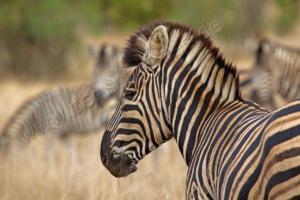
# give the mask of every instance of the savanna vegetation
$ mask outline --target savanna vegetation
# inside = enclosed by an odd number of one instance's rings
[[[214,37],[233,40],[242,39],[252,34],[259,34],[268,29],[273,29],[279,33],[284,33],[291,29],[298,19],[299,0],[248,0],[244,1],[234,0],[206,0],[202,1],[192,0],[185,1],[169,0],[155,0],[151,1],[129,0],[125,1],[121,0],[110,1],[106,0],[88,0],[84,1],[58,0],[45,0],[41,1],[29,0],[1,0],[0,5],[0,63],[1,71],[10,74],[18,78],[58,78],[68,73],[70,65],[70,57],[78,57],[82,52],[82,35],[97,35],[112,30],[116,32],[130,32],[142,24],[155,20],[174,20],[186,23],[195,27],[203,29]]]

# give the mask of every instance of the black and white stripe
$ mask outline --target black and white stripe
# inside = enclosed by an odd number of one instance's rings
[[[123,65],[135,68],[125,87],[121,101],[104,134],[100,152],[102,163],[116,177],[126,176],[135,171],[138,161],[170,138],[175,137],[179,148],[188,167],[186,194],[187,199],[281,199],[300,198],[300,102],[294,102],[273,112],[269,112],[255,104],[244,101],[240,95],[238,77],[235,68],[230,64],[226,63],[222,56],[207,37],[183,25],[171,23],[156,23],[145,27],[131,37],[124,55]]]

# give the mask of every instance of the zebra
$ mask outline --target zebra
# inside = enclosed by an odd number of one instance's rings
[[[249,82],[244,85],[251,85],[251,99],[260,104],[268,108],[273,110],[289,102],[296,100],[300,98],[300,81],[299,77],[300,73],[300,49],[292,48],[272,41],[266,38],[264,38],[259,41],[257,49],[255,53],[255,62],[252,71],[248,74],[252,74]]]
[[[96,95],[110,96],[112,92],[114,94],[117,89],[119,90],[122,73],[120,66],[119,68],[122,50],[119,46],[106,43],[102,43],[99,47],[89,46],[88,51],[90,55],[94,60],[94,64],[92,77],[92,81],[96,89],[99,89],[99,91],[105,91],[106,93]]]
[[[0,141],[0,147],[6,152],[11,145],[17,141],[17,145],[24,146],[32,140],[38,133],[42,133],[48,136],[47,142],[50,147],[54,136],[58,136],[70,148],[72,148],[68,139],[71,134],[84,134],[97,131],[102,126],[107,123],[116,105],[117,87],[116,80],[112,80],[118,73],[119,66],[118,61],[121,55],[121,51],[116,46],[108,44],[104,44],[95,50],[93,55],[95,62],[92,81],[85,83],[75,85],[65,86],[47,90],[40,93],[24,102],[15,112],[7,122],[2,131]],[[107,79],[108,76],[112,79]]]
[[[122,97],[103,135],[100,150],[100,158],[102,163],[114,177],[125,177],[136,171],[138,162],[163,143],[174,137],[188,168],[186,183],[186,199],[296,199],[300,197],[300,102],[296,101],[272,112],[268,111],[257,104],[244,100],[240,94],[238,74],[234,65],[227,62],[209,38],[204,34],[184,25],[172,22],[158,22],[143,27],[130,37],[124,52],[122,66],[135,68],[126,83]]]

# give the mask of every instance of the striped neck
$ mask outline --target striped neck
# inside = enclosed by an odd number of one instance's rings
[[[199,136],[199,131],[209,116],[221,105],[225,103],[240,99],[239,84],[236,69],[231,65],[226,63],[216,47],[214,47],[210,39],[202,33],[180,24],[169,22],[158,22],[141,28],[138,32],[131,36],[124,52],[124,56],[122,62],[125,67],[129,68],[133,68],[141,64],[149,73],[154,74],[157,88],[148,88],[149,91],[158,91],[153,94],[154,98],[160,101],[158,111],[167,127],[169,128],[176,139],[183,156],[188,164],[192,155],[194,147]],[[159,64],[150,62],[149,56],[151,52],[149,47],[152,35],[154,31],[158,26],[164,26],[168,35],[168,40],[164,36],[164,41],[168,41],[167,46],[164,47],[162,60],[159,60]],[[158,55],[162,51],[157,51],[154,56],[160,59]],[[160,30],[163,38],[163,30]],[[165,44],[161,43],[162,47]]]
[[[177,142],[180,150],[187,164],[190,162],[195,147],[199,138],[199,133],[201,128],[205,123],[206,119],[222,105],[237,100],[241,100],[238,85],[238,78],[234,68],[230,65],[226,64],[224,60],[221,56],[205,46],[201,41],[197,41],[192,44],[189,42],[184,42],[189,36],[184,34],[180,35],[173,31],[170,38],[169,51],[165,59],[162,61],[161,74],[160,81],[161,79],[162,102],[164,113],[172,128],[172,131]]]

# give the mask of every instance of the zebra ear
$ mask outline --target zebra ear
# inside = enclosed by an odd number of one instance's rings
[[[168,46],[169,40],[167,30],[165,26],[161,25],[154,29],[149,40],[148,46],[147,57],[146,56],[147,61],[151,66],[154,65],[158,64],[164,57],[166,54]]]
[[[271,44],[268,39],[263,39],[262,42],[262,48],[263,52],[268,53],[270,53],[272,49]]]

